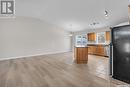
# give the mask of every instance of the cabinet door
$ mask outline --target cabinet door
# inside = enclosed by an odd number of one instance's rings
[[[92,41],[95,41],[96,39],[96,34],[94,32],[92,35]]]
[[[129,23],[130,21],[130,5],[128,5],[129,9]]]
[[[92,46],[92,54],[96,54],[97,52],[97,46]]]
[[[105,56],[105,51],[103,46],[99,45],[98,47],[97,45],[97,55]]]
[[[110,39],[110,31],[106,31],[106,41],[110,41],[111,37]]]
[[[91,54],[92,53],[91,46],[88,46],[88,53]]]
[[[91,41],[91,33],[89,33],[87,34],[88,38],[88,41]]]
[[[88,33],[88,41],[95,41],[96,39],[96,34],[94,33]]]

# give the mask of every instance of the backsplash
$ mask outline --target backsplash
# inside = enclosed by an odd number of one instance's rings
[[[110,41],[105,41],[105,43],[99,43],[96,41],[87,41],[87,44],[110,44]]]
[[[97,44],[97,42],[95,41],[88,41],[87,44]]]

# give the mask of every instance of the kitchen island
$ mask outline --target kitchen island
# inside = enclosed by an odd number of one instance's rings
[[[75,62],[78,64],[87,64],[88,60],[88,47],[78,46],[76,47],[75,45],[74,50],[74,54]]]

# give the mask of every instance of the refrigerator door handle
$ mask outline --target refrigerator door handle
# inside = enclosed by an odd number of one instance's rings
[[[111,53],[112,55],[111,56],[112,60],[111,58],[112,68],[111,66],[112,70],[111,68],[112,71],[111,72],[113,77],[113,44],[111,47],[112,51]]]

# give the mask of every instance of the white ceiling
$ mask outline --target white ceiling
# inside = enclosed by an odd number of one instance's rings
[[[98,28],[103,28],[109,26],[113,26],[122,22],[128,21],[128,1],[126,0],[16,0],[16,16],[25,16],[38,18],[50,23],[54,24],[63,28],[70,31],[79,31],[87,29]],[[108,12],[108,19],[105,18],[104,14],[105,8]],[[94,25],[96,26],[90,25],[94,22],[98,22],[100,24]],[[72,27],[70,26],[71,24],[72,26]]]

